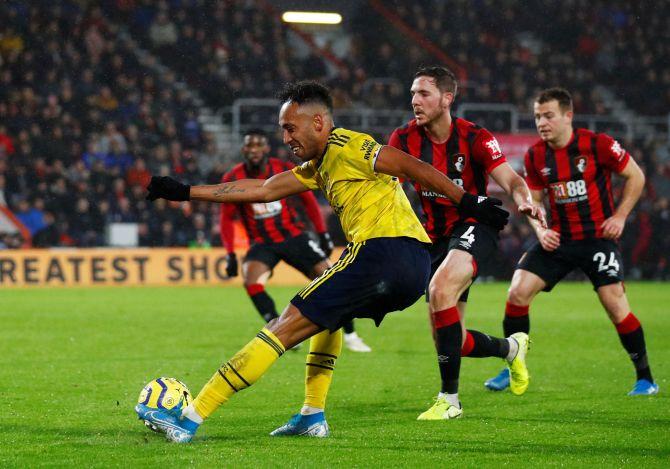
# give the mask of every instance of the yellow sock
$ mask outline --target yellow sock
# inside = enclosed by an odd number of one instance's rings
[[[221,366],[199,393],[195,399],[193,404],[198,414],[204,419],[210,416],[215,410],[229,399],[235,393],[250,386],[258,380],[284,352],[285,348],[273,333],[265,328],[227,362]]]
[[[341,351],[343,334],[342,328],[333,333],[326,330],[312,337],[310,341],[310,350],[307,356],[306,367],[305,392],[305,398],[304,405],[323,409],[325,406],[326,399],[332,379],[335,363]]]

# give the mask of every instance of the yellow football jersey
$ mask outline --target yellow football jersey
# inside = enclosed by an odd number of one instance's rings
[[[430,244],[430,240],[412,208],[397,178],[384,174],[375,172],[374,167],[376,158],[382,146],[369,135],[341,128],[335,128],[331,131],[325,153],[320,160],[311,160],[293,169],[295,176],[309,189],[320,189],[325,195],[334,211],[338,215],[346,237],[349,242],[361,242],[369,239],[383,237],[410,237]]]

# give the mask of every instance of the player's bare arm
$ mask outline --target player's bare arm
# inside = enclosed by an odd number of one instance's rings
[[[244,179],[232,182],[210,185],[188,186],[168,177],[152,177],[148,188],[147,200],[154,200],[161,197],[169,200],[194,200],[225,203],[271,202],[309,190],[295,176],[292,171],[284,171],[266,180],[258,179]]]
[[[604,237],[610,239],[619,239],[623,232],[626,220],[628,216],[639,199],[643,190],[645,182],[645,177],[642,171],[636,162],[631,157],[620,175],[625,178],[623,193],[619,204],[613,215],[604,221],[602,227]]]
[[[394,147],[388,146],[383,146],[378,155],[375,166],[375,170],[382,173],[401,178],[414,180],[422,186],[444,195],[457,204],[462,200],[464,192],[463,189],[437,170],[431,165],[411,156],[400,150]]]
[[[464,216],[475,218],[500,230],[507,224],[509,213],[501,208],[502,203],[499,199],[487,197],[479,197],[468,193],[431,165],[427,164],[396,148],[389,146],[383,146],[376,157],[375,171],[400,178],[413,180],[422,186],[444,195],[458,205],[459,212]]]
[[[529,188],[524,179],[507,163],[502,163],[491,171],[491,176],[501,187],[506,193],[512,197],[517,206],[519,212],[527,216],[531,220],[535,220],[541,228],[546,228],[546,218],[544,210],[541,205],[533,203],[533,199]]]

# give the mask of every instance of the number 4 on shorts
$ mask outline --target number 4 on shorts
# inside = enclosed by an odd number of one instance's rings
[[[473,244],[475,240],[475,236],[473,232],[475,227],[475,225],[471,226],[462,234],[460,238],[465,240],[471,245]]]

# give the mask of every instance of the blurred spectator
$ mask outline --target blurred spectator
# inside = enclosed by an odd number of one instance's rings
[[[57,246],[59,245],[60,235],[56,226],[54,215],[50,212],[46,212],[44,215],[44,226],[32,236],[32,246],[38,248],[43,248]]]
[[[22,199],[18,204],[16,212],[16,216],[30,232],[31,236],[46,226],[44,218],[44,203],[42,199],[35,199],[33,206],[27,199]]]
[[[137,158],[132,167],[127,171],[126,176],[126,181],[128,186],[132,186],[137,185],[143,188],[147,186],[150,180],[151,174],[146,168],[146,164],[143,158]]]

